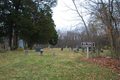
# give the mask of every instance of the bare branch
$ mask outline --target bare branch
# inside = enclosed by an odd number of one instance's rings
[[[72,0],[74,5],[76,9],[76,11],[81,19],[82,19],[82,23],[83,22],[87,32],[88,38],[89,41],[89,34],[86,23],[85,22],[83,17],[79,12],[77,7],[75,3],[75,0]]]

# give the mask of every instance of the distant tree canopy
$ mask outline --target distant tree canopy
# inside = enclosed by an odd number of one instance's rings
[[[52,18],[52,13],[51,7],[55,7],[57,4],[57,0],[1,0],[0,3],[0,37],[9,37],[9,45],[11,48],[11,42],[12,38],[14,42],[13,45],[16,49],[18,46],[17,41],[18,43],[18,39],[22,39],[27,42],[28,42],[30,46],[28,47],[32,47],[34,43],[39,43],[45,44],[43,43],[48,43],[49,41],[52,37],[54,33],[55,27],[54,29],[55,25],[54,22]]]

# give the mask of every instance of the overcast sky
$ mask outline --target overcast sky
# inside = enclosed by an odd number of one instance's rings
[[[58,29],[62,29],[67,30],[73,28],[72,26],[75,24],[76,24],[75,17],[77,14],[75,14],[75,12],[71,10],[66,6],[68,6],[72,8],[74,8],[72,1],[73,0],[58,0],[58,3],[56,7],[54,8],[53,9],[53,19],[56,25],[57,30]]]
[[[77,12],[70,9],[74,9],[75,11],[75,8],[73,4],[72,0],[58,0],[58,3],[56,7],[54,8],[53,9],[53,19],[56,25],[57,30],[58,29],[61,29],[66,31],[67,30],[71,30],[75,28],[76,27],[82,27],[85,25],[81,24],[83,22],[79,19],[81,18],[77,16],[79,15],[76,13]],[[85,20],[87,23],[88,17],[87,18],[85,17],[83,18],[87,20]],[[80,12],[82,10],[83,11],[85,10],[81,8],[81,9],[79,7]],[[84,2],[84,0],[81,0],[81,2]],[[85,11],[84,15],[86,13]],[[78,24],[80,25],[77,25]]]

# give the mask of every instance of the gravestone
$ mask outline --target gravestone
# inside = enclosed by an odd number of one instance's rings
[[[50,46],[48,46],[48,49],[50,49]]]
[[[25,55],[28,55],[28,50],[26,50],[25,53]]]
[[[5,51],[5,45],[4,43],[3,48]]]
[[[50,46],[48,42],[48,49],[50,49]]]
[[[89,51],[91,51],[91,47],[89,47]]]
[[[54,57],[56,55],[54,51],[53,54]]]
[[[73,51],[73,47],[72,46],[71,51]]]
[[[101,47],[101,53],[103,53],[103,49]]]
[[[23,50],[24,47],[23,46],[23,40],[21,38],[19,41],[19,48],[20,46]]]
[[[10,51],[10,47],[8,47],[8,51]]]
[[[93,47],[93,53],[95,53],[95,47]]]
[[[71,48],[69,46],[69,52]]]
[[[79,51],[78,49],[78,45],[76,45],[76,50]]]
[[[84,48],[82,48],[82,52],[84,52]]]
[[[67,45],[66,48],[67,50]]]
[[[77,51],[79,51],[79,48],[77,48]]]
[[[63,51],[63,47],[62,46],[61,51]]]
[[[36,52],[41,50],[43,48],[39,46],[38,46],[34,48],[36,49],[35,50]]]
[[[42,57],[43,53],[43,49],[40,50],[40,54]]]
[[[76,50],[74,50],[74,53],[78,53],[78,51]]]

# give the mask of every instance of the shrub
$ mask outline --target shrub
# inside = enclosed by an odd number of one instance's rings
[[[19,46],[18,51],[23,51],[23,49],[24,48],[20,47]]]
[[[107,49],[107,46],[104,46],[103,49]]]
[[[107,48],[110,49],[110,47]]]

